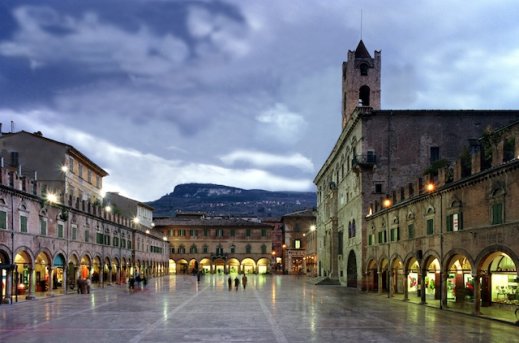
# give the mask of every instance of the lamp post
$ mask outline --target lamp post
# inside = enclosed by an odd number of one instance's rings
[[[383,201],[383,207],[385,208],[386,212],[386,236],[388,251],[388,259],[387,278],[388,298],[392,297],[391,296],[391,265],[390,244],[390,240],[391,242],[390,235],[389,213],[389,209],[392,205],[392,202],[388,194],[385,198]]]
[[[286,267],[285,258],[285,254],[286,244],[283,244],[282,247],[282,271],[284,275],[285,273],[285,265]]]
[[[439,233],[440,243],[440,274],[439,272],[440,280],[440,295],[439,293],[440,301],[440,309],[447,308],[446,299],[447,299],[446,288],[446,280],[443,279],[447,274],[443,270],[444,266],[443,261],[443,195],[440,191],[438,193],[440,201],[439,207],[440,217]],[[437,191],[437,186],[432,182],[426,183],[426,190],[430,193]]]

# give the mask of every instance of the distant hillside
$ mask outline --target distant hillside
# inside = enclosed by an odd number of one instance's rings
[[[285,214],[308,208],[316,207],[316,192],[292,192],[286,191],[276,192],[261,190],[246,190],[238,188],[212,184],[204,184],[190,183],[177,185],[172,193],[165,195],[160,199],[147,203],[155,209],[154,216],[174,216],[177,211],[192,212],[203,212],[211,215],[256,216],[261,218],[270,217],[280,217]]]

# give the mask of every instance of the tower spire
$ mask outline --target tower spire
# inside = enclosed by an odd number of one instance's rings
[[[360,39],[362,42],[363,36],[363,11],[361,8],[360,19]]]

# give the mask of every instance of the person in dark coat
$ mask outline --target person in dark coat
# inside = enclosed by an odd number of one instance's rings
[[[246,289],[247,281],[247,276],[244,274],[242,278],[242,283],[244,290]]]
[[[229,291],[232,290],[232,279],[229,275],[228,280],[228,285]]]
[[[236,278],[234,280],[235,289],[237,292],[240,284],[240,281],[237,275]]]

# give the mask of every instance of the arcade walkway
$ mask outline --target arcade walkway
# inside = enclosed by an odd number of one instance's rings
[[[491,320],[480,319],[454,312],[394,301],[371,295],[359,294],[340,286],[315,286],[296,276],[249,276],[247,289],[228,290],[226,276],[205,275],[198,285],[196,277],[179,275],[150,280],[146,289],[130,294],[125,286],[113,286],[95,290],[89,295],[66,295],[0,306],[0,342],[72,342],[76,343],[131,342],[306,342],[463,342],[517,342],[519,329],[515,326]]]

